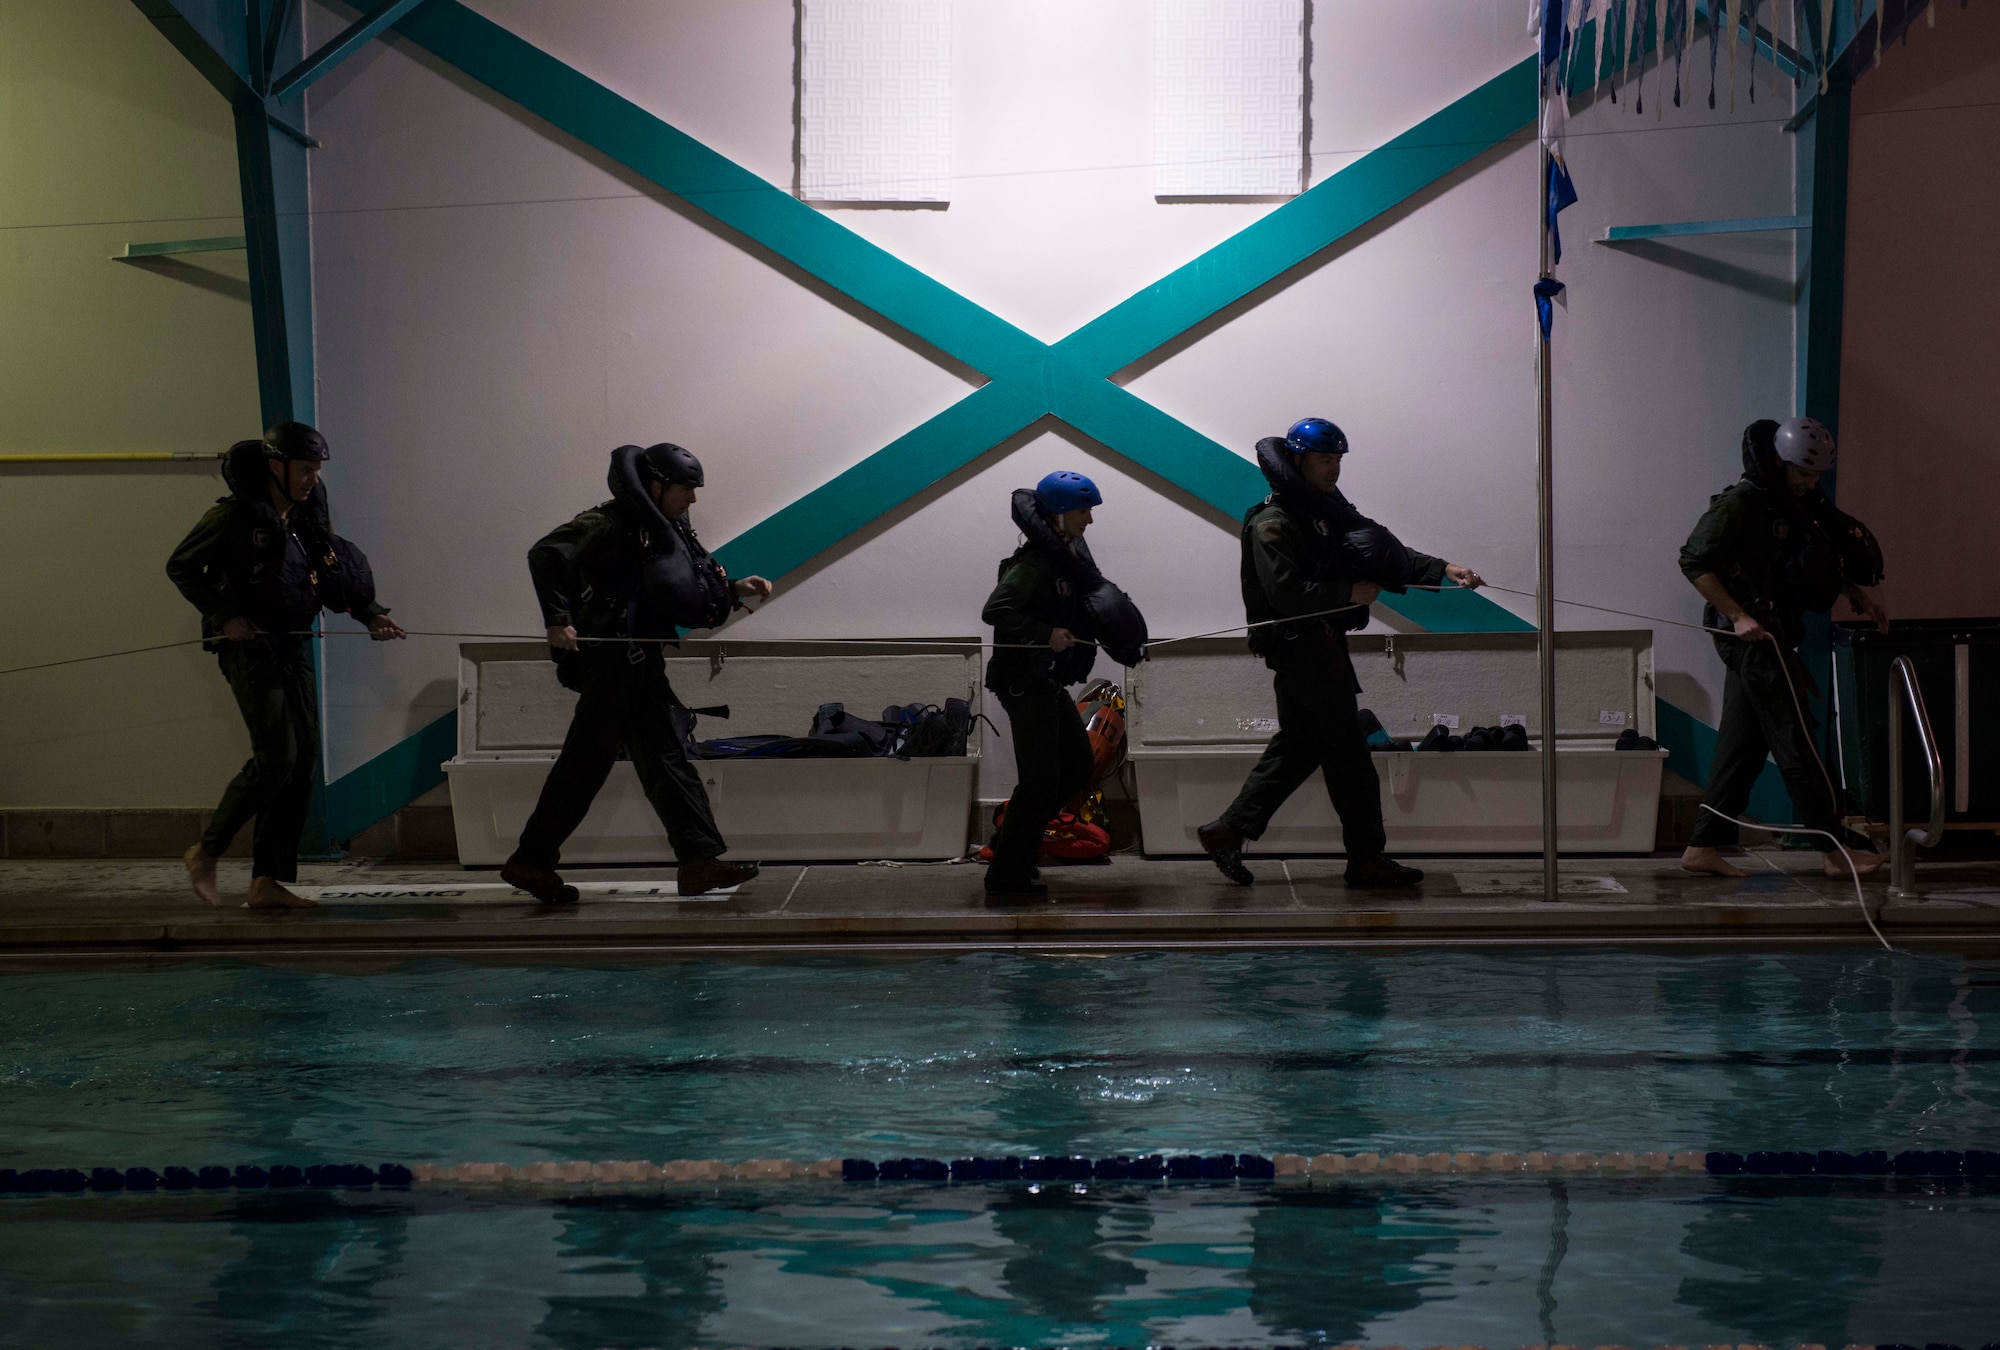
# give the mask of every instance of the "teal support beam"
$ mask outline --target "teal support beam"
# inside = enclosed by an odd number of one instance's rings
[[[271,98],[283,98],[306,87],[419,4],[423,0],[385,0],[270,85]],[[266,69],[276,69],[273,62]]]
[[[1844,314],[1845,250],[1848,191],[1848,159],[1852,81],[1845,69],[1837,69],[1830,75],[1827,92],[1819,96],[1811,147],[1811,226],[1800,237],[1807,243],[1806,282],[1799,321],[1805,332],[1803,411],[1839,435]],[[1831,620],[1827,615],[1808,614],[1800,658],[1820,690],[1832,688]],[[1827,764],[1837,764],[1831,715],[1821,714],[1815,740]],[[1830,498],[1838,496],[1838,472],[1824,475],[1821,486]]]
[[[245,236],[238,235],[149,243],[127,243],[118,254],[112,255],[115,261],[197,253],[245,250],[247,243]]]
[[[1769,232],[1795,230],[1809,227],[1812,219],[1807,216],[1790,216],[1683,222],[1608,227],[1606,234],[1595,242],[1609,244],[1645,239],[1683,237],[1752,232]]]
[[[303,26],[291,20],[294,0],[134,0],[135,5],[231,104],[236,137],[261,418],[265,427],[282,420],[314,421],[309,198],[302,93],[284,99],[266,98],[270,61],[303,54]],[[333,836],[326,831],[324,788],[315,793],[302,848],[310,855],[325,855]]]
[[[1820,97],[1812,144],[1812,207],[1808,231],[1804,238],[1809,251],[1806,269],[1806,355],[1804,411],[1838,433],[1846,232],[1850,86],[1836,74],[1826,94]]]
[[[311,283],[306,148],[272,125],[260,100],[245,97],[234,105],[261,413],[266,426],[282,420],[314,421],[315,416],[312,359]]]
[[[217,91],[233,103],[242,92],[254,92],[256,67],[248,55],[246,6],[243,0],[133,0],[136,8]]]

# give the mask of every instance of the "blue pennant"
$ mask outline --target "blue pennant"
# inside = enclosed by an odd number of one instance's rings
[[[1554,298],[1565,290],[1565,283],[1545,275],[1533,287],[1541,333],[1544,341],[1549,340],[1552,331]]]
[[[1560,212],[1578,201],[1578,195],[1560,153],[1551,151],[1548,163],[1546,222],[1550,237],[1553,261],[1560,264],[1562,253],[1558,217]]]

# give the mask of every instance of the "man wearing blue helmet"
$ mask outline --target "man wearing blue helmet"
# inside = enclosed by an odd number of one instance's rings
[[[1483,583],[1476,571],[1407,549],[1388,530],[1360,514],[1336,488],[1348,441],[1338,426],[1321,417],[1297,422],[1285,438],[1265,438],[1256,446],[1258,463],[1273,491],[1244,517],[1240,577],[1252,647],[1273,671],[1280,728],[1223,816],[1199,829],[1198,837],[1220,871],[1241,886],[1255,881],[1241,856],[1244,843],[1260,838],[1277,809],[1315,771],[1321,772],[1342,826],[1348,861],[1344,878],[1350,887],[1401,887],[1419,884],[1424,874],[1388,859],[1378,779],[1358,716],[1359,684],[1348,654],[1346,632],[1365,626],[1369,606],[1381,591],[1451,582],[1470,588]]]
[[[1083,722],[1066,687],[1088,677],[1098,647],[1085,639],[1093,625],[1086,601],[1104,583],[1082,538],[1103,498],[1090,478],[1070,470],[1048,473],[1034,489],[1013,492],[1012,515],[1025,540],[999,567],[998,581],[981,616],[994,630],[995,651],[986,671],[985,687],[997,696],[1009,719],[1019,778],[996,836],[984,886],[990,899],[1044,900],[1047,888],[1036,881],[1036,861],[1047,822],[1089,782],[1094,760]]]

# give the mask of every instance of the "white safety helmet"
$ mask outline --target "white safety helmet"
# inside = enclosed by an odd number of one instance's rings
[[[1826,473],[1834,468],[1836,460],[1834,436],[1824,425],[1811,417],[1797,416],[1781,421],[1774,435],[1776,455],[1780,460],[1814,473]]]

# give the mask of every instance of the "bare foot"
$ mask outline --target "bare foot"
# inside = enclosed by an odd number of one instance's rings
[[[217,859],[205,854],[198,843],[189,848],[183,855],[183,862],[188,874],[190,883],[195,895],[205,903],[213,907],[220,907],[222,903],[216,881]]]
[[[317,907],[317,902],[298,896],[275,879],[268,877],[254,877],[250,885],[247,904],[250,909],[307,909]]]
[[[1716,849],[1689,846],[1684,852],[1679,865],[1686,872],[1729,878],[1746,878],[1749,873],[1724,859]]]
[[[1853,866],[1851,871],[1846,858],[1838,851],[1828,851],[1823,854],[1823,869],[1826,876],[1844,879],[1856,874],[1863,877],[1871,875],[1880,869],[1887,861],[1884,855],[1866,851],[1850,850],[1848,856],[1852,858]]]

